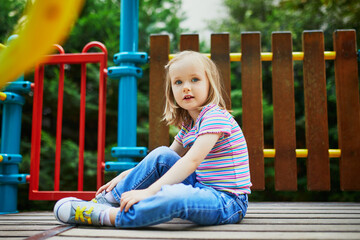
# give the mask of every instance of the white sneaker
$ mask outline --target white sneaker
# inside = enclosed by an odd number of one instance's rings
[[[103,225],[100,219],[100,213],[105,210],[109,208],[110,206],[102,204],[85,201],[77,198],[71,197],[67,197],[69,198],[64,198],[60,200],[55,204],[54,209],[54,214],[57,220],[63,223],[67,224],[71,224],[92,225],[99,226]]]

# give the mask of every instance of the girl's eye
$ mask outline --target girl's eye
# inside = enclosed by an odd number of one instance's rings
[[[190,81],[194,82],[198,82],[200,80],[197,78],[192,78],[192,80]]]
[[[177,80],[173,83],[176,85],[179,85],[183,82],[181,80]]]

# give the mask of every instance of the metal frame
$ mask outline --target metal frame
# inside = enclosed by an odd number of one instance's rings
[[[103,184],[104,178],[105,148],[106,92],[107,51],[104,45],[98,42],[91,42],[84,47],[82,53],[78,54],[65,54],[61,47],[57,46],[60,54],[56,55],[50,55],[48,59],[35,69],[35,82],[32,127],[32,139],[30,179],[29,196],[29,200],[57,200],[64,197],[72,196],[84,199],[89,199],[93,198],[95,191],[83,191],[84,142],[85,140],[85,113],[86,91],[86,63],[100,63],[99,76],[99,105],[98,120],[97,175],[97,189]],[[81,89],[80,112],[79,135],[79,154],[78,187],[78,191],[63,191],[59,190],[60,176],[61,143],[62,123],[62,112],[64,84],[64,64],[81,64]],[[39,191],[40,158],[41,140],[43,96],[44,65],[51,65],[54,64],[60,64],[58,103],[55,162],[54,191]],[[99,47],[102,52],[91,53],[87,53],[91,47]]]

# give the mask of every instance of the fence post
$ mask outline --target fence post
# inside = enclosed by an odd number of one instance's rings
[[[263,151],[264,147],[263,119],[262,90],[262,76],[261,53],[261,37],[260,32],[245,32],[241,34],[241,45],[242,59],[241,70],[242,74],[241,79],[243,98],[242,96],[243,117],[242,115],[243,123],[243,131],[248,144],[251,175],[251,180],[253,184],[252,189],[261,190],[265,189],[264,155]]]
[[[170,39],[168,35],[150,35],[150,63],[149,86],[149,149],[152,150],[157,147],[164,145],[165,146],[169,146],[169,127],[162,119],[162,115],[164,110],[165,102],[164,89],[165,91],[165,72],[164,65],[169,61],[170,43]]]
[[[328,148],[329,149],[327,102],[325,69],[324,50],[324,35],[322,31],[303,31],[303,44],[304,58],[303,62],[304,82],[305,123],[306,141],[306,146],[308,150],[307,165],[307,180],[308,190],[316,191],[319,190],[325,191],[330,190],[330,168]]]
[[[272,75],[273,111],[274,127],[274,144],[276,152],[275,161],[275,190],[297,190],[297,171],[296,148],[296,140],[295,107],[294,76],[293,68],[292,49],[292,39],[291,32],[272,32],[272,51],[273,55],[272,66],[273,70]]]
[[[336,87],[337,109],[338,130],[339,148],[341,149],[340,168],[340,186],[341,190],[360,190],[360,134],[360,110],[359,95],[358,68],[356,46],[356,32],[353,30],[338,30],[333,33],[334,49],[336,51],[335,68],[335,79]]]

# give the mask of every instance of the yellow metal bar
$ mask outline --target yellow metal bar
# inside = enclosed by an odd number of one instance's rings
[[[324,54],[325,60],[335,60],[336,56],[336,52],[334,51],[325,51]]]
[[[332,158],[340,158],[341,156],[341,150],[339,149],[329,149],[329,157]]]
[[[0,100],[2,101],[6,100],[7,95],[3,92],[0,92]]]
[[[308,150],[306,149],[296,149],[296,157],[301,158],[306,158],[308,155]]]
[[[273,52],[262,52],[261,55],[261,61],[272,61],[273,54],[271,53]]]
[[[262,52],[261,55],[261,61],[272,61],[273,54],[271,53],[273,52]],[[334,60],[336,57],[336,52],[332,51],[325,51],[324,54],[324,59],[327,60]],[[242,55],[241,53],[230,53],[230,61],[233,62],[241,61]],[[304,58],[304,53],[302,52],[294,52],[292,53],[293,57],[293,60],[296,61],[302,61]],[[168,59],[172,59],[175,55],[176,54],[170,54]],[[206,56],[210,58],[211,56],[211,54],[207,53]]]
[[[329,158],[339,158],[341,155],[341,150],[339,149],[329,149]],[[306,158],[308,155],[308,150],[306,149],[296,149],[296,157],[299,158]],[[264,157],[267,158],[274,158],[276,154],[276,153],[275,149],[264,149]]]
[[[240,53],[230,53],[230,61],[233,62],[237,61],[241,61],[241,58],[242,54]]]
[[[302,52],[293,52],[292,56],[293,54],[293,60],[296,61],[302,61],[304,57],[304,53]]]
[[[264,149],[263,151],[264,153],[264,157],[267,158],[274,158],[275,156],[275,149]]]

